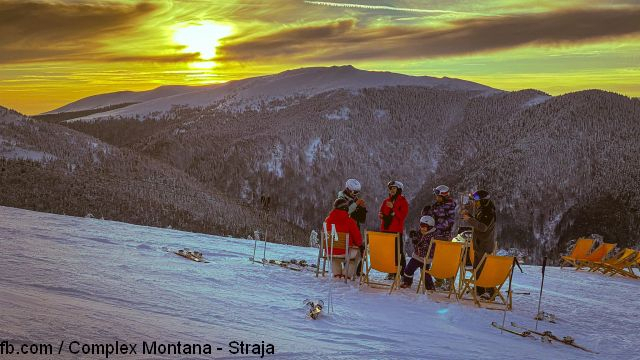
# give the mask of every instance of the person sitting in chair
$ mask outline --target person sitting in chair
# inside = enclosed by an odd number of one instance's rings
[[[348,273],[344,274],[342,267],[345,255],[345,250],[341,249],[332,249],[333,260],[332,263],[332,269],[334,276],[339,278],[346,276],[351,279],[354,276],[356,265],[359,262],[360,252],[358,248],[362,245],[362,237],[356,221],[349,217],[348,209],[350,203],[345,199],[338,198],[334,202],[333,209],[325,220],[329,233],[334,225],[337,232],[348,233],[349,237],[349,256]]]
[[[410,260],[403,270],[401,288],[406,288],[411,287],[413,280],[413,276],[416,269],[422,269],[430,244],[436,233],[435,220],[430,216],[422,216],[420,220],[420,236],[417,237],[414,246],[414,251]],[[425,284],[427,290],[435,290],[433,279],[429,274],[425,274]],[[433,247],[428,257],[432,259],[435,248]],[[429,269],[430,264],[427,264],[427,269]]]

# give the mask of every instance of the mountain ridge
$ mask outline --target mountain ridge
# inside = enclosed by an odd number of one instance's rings
[[[66,105],[44,114],[57,113],[64,111],[76,111],[109,106],[118,103],[137,103],[115,110],[90,115],[77,119],[88,120],[113,116],[144,116],[154,113],[168,112],[174,106],[186,106],[191,107],[206,106],[223,103],[232,108],[242,108],[253,105],[251,99],[259,98],[267,101],[274,98],[302,95],[309,96],[335,89],[356,89],[386,86],[421,86],[455,90],[470,90],[492,92],[500,91],[489,87],[468,81],[444,77],[414,76],[383,71],[371,71],[361,70],[349,65],[326,67],[313,67],[288,70],[279,73],[231,81],[226,83],[201,86],[165,86],[148,91],[136,92],[125,91],[91,96]]]

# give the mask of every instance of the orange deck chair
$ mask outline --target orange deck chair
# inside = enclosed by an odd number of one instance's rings
[[[613,243],[604,243],[604,242],[595,249],[590,253],[584,259],[580,259],[575,262],[577,271],[583,268],[590,268],[597,262],[602,262],[611,251],[615,248],[617,244]]]
[[[570,255],[562,256],[561,270],[565,264],[570,264],[577,267],[577,261],[585,259],[589,253],[594,244],[594,240],[589,238],[579,238],[576,243]]]
[[[633,268],[636,267],[636,268],[640,266],[640,251],[639,251],[617,266],[608,268],[608,271],[604,273],[612,276],[618,274],[636,279],[640,279],[640,276],[634,272]]]
[[[625,248],[613,256],[612,258],[601,261],[594,261],[589,271],[593,272],[598,271],[605,273],[609,272],[610,267],[617,268],[625,263],[631,259],[635,259],[635,250],[627,248]]]
[[[479,263],[478,268],[474,270],[472,278],[464,280],[464,289],[460,292],[462,297],[468,291],[472,294],[473,299],[477,306],[481,307],[480,302],[476,293],[476,287],[481,287],[493,289],[493,295],[487,302],[495,304],[496,298],[500,298],[506,310],[512,310],[512,294],[508,293],[506,299],[500,290],[507,280],[510,281],[513,275],[513,267],[515,262],[515,258],[511,256],[501,256],[485,254]],[[479,276],[477,269],[482,268],[481,274]]]
[[[322,271],[322,275],[324,278],[326,271],[326,261],[332,258],[339,258],[344,259],[343,263],[345,269],[344,273],[348,274],[348,272],[350,261],[348,249],[358,248],[359,247],[350,246],[349,237],[349,233],[335,232],[335,226],[332,226],[332,230],[328,231],[326,223],[323,223],[323,227],[322,238],[318,258],[323,260]],[[345,250],[345,255],[332,256],[333,249],[340,249]],[[320,271],[320,261],[318,261],[318,266],[316,269],[316,276],[317,278]],[[346,275],[345,277],[345,283],[347,280]]]
[[[450,286],[448,296],[449,299],[453,292],[458,299],[455,287],[455,279],[460,269],[461,256],[463,252],[463,243],[438,240],[432,240],[427,251],[427,256],[424,260],[420,278],[417,289],[417,292],[425,293],[426,289],[426,284],[425,275],[428,274],[438,279],[448,279]],[[435,245],[434,255],[432,260],[430,270],[426,269],[428,257],[431,252],[431,250]],[[422,283],[425,286],[421,287]]]
[[[400,267],[400,239],[398,233],[387,233],[367,230],[365,238],[365,254],[363,258],[364,274],[360,279],[361,283],[365,283],[369,286],[375,285],[380,286],[390,286],[389,294],[400,285],[400,274],[402,269]],[[391,273],[395,274],[393,281],[390,285],[385,283],[375,282],[371,280],[371,270],[375,270],[384,273]]]

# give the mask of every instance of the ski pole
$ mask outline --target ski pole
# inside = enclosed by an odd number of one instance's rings
[[[332,224],[332,226],[330,238],[330,244],[331,244],[329,248],[329,257],[331,266],[330,271],[329,286],[328,307],[327,312],[328,314],[333,312],[333,300],[332,296],[333,296],[332,292],[333,282],[333,246],[334,236],[338,234],[336,234],[335,224]]]
[[[253,256],[249,259],[252,261],[256,260],[255,259],[256,252],[257,246],[257,239],[258,238],[254,239],[254,243]],[[255,234],[254,235],[255,237]]]
[[[543,259],[542,272],[541,286],[537,311],[536,318],[536,322],[535,329],[537,332],[538,327],[538,323],[540,311],[542,293],[543,289],[545,272],[545,271],[547,259],[546,255]]]
[[[267,238],[267,231],[265,228],[264,243],[263,259],[263,263],[266,263],[266,256]]]
[[[511,295],[512,289],[512,281],[513,273],[517,259],[515,256],[512,264],[511,273],[511,274],[509,278],[509,283],[507,297],[507,304],[511,304],[512,300],[512,293]],[[504,329],[504,326],[506,318],[506,313],[508,305],[505,305],[505,308],[503,314],[503,319],[502,326]],[[501,328],[501,334],[503,330]]]
[[[262,211],[263,215],[264,240],[263,260],[263,264],[267,262],[266,256],[267,238],[268,233],[269,213],[269,209],[270,197],[268,196],[262,196],[261,200],[263,207]]]

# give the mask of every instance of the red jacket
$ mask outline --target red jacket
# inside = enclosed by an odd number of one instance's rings
[[[330,235],[332,230],[332,225],[335,225],[337,232],[349,233],[349,247],[355,246],[356,247],[362,245],[362,239],[360,231],[355,220],[349,217],[348,210],[333,209],[325,220],[327,227],[327,231]],[[344,255],[345,251],[341,249],[333,249],[333,255]]]
[[[380,211],[384,216],[389,215],[392,211],[394,215],[388,228],[384,228],[384,221],[385,220],[381,219],[381,231],[403,233],[404,231],[404,227],[405,219],[408,213],[408,203],[406,199],[402,195],[398,195],[394,203],[393,209],[386,206],[386,202],[391,201],[390,197],[386,198],[381,204]]]

